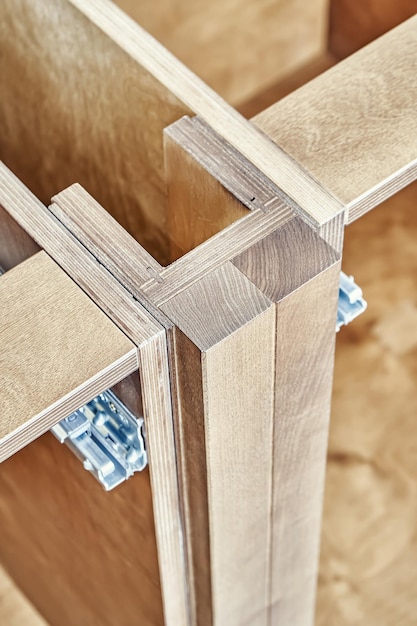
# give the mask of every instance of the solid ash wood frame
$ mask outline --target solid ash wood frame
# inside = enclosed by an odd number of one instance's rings
[[[131,67],[151,81],[153,95],[164,108],[160,126],[172,115],[198,113],[198,117],[184,117],[166,129],[164,144],[157,140],[158,151],[165,156],[168,193],[167,225],[173,263],[163,266],[140,246],[80,185],[74,185],[54,197],[49,212],[3,167],[0,187],[3,208],[52,257],[129,338],[138,348],[149,450],[154,514],[166,624],[232,626],[283,624],[305,626],[313,622],[334,349],[337,297],[344,224],[416,178],[415,87],[409,80],[416,53],[416,17],[329,73],[247,122],[180,65],[172,79],[173,59],[108,3],[91,0],[84,9],[79,1],[59,2],[63,12],[91,34],[100,53],[105,36],[111,40],[111,54],[122,68]],[[298,152],[304,136],[321,138],[324,151],[329,147],[324,120],[316,103],[319,92],[323,111],[350,96],[351,109],[343,115],[344,131],[348,137],[372,105],[372,128],[379,119],[382,134],[390,116],[395,122],[386,137],[388,147],[407,139],[406,146],[366,178],[353,176],[348,196],[339,193],[340,180],[321,171],[321,153],[315,158],[315,142],[300,166]],[[379,50],[394,51],[370,104],[356,83],[352,94],[349,78],[360,67],[359,84],[380,69]],[[288,145],[277,132],[286,125],[294,128],[300,102],[308,113],[310,101],[319,114],[305,117],[299,137],[291,134]],[[388,95],[393,76],[408,95],[408,105],[400,116],[397,101]],[[331,147],[332,172],[342,177],[346,151],[340,146]],[[99,181],[92,152],[83,178],[89,190]],[[370,167],[384,148],[369,142],[362,167]],[[103,204],[123,223],[111,197],[100,191]],[[25,207],[29,201],[43,216],[40,227]],[[18,154],[8,137],[6,154],[14,164]],[[40,195],[48,194],[48,176],[38,181]],[[156,247],[163,235],[145,237]],[[21,166],[19,174],[26,180],[30,167]],[[195,231],[182,226],[195,219]],[[21,586],[30,594],[30,583],[26,578]],[[147,207],[152,206],[153,191],[150,187]],[[181,182],[185,171],[193,183]],[[89,117],[88,106],[80,127]],[[109,95],[109,107],[118,107]],[[340,79],[335,92],[333,76]],[[30,128],[31,141],[38,139]]]

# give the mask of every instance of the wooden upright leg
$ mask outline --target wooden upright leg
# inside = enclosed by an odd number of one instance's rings
[[[183,468],[191,555],[191,568],[196,576],[195,623],[233,626],[278,624],[306,626],[313,623],[331,389],[340,262],[339,254],[299,218],[294,218],[275,232],[171,299],[160,307],[176,325],[176,370],[179,383],[179,414],[182,449],[180,456],[190,460]],[[197,564],[207,561],[212,565],[210,574]],[[212,606],[212,620],[207,611]]]
[[[334,354],[336,313],[340,265],[337,253],[307,226],[298,219],[294,219],[279,230],[235,259],[234,264],[276,304],[276,344],[274,398],[272,487],[270,540],[271,546],[269,603],[269,614],[265,624],[278,625],[305,626],[313,624],[325,469]]]

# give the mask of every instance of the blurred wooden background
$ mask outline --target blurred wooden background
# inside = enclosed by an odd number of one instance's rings
[[[353,274],[368,301],[368,311],[348,327],[341,330],[337,339],[336,364],[325,500],[318,599],[316,620],[318,626],[414,626],[417,622],[417,210],[417,187],[415,183],[346,229],[343,267],[345,272]]]

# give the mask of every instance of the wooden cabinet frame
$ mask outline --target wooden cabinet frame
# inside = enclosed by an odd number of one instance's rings
[[[2,165],[0,184],[0,204],[16,223],[59,265],[130,340],[137,351],[150,460],[151,485],[165,622],[174,626],[309,625],[313,619],[334,353],[336,312],[344,226],[417,177],[416,94],[412,78],[416,64],[416,17],[248,122],[112,6],[98,0],[87,2],[58,0],[59,10],[78,37],[89,36],[95,56],[106,51],[125,80],[132,72],[159,111],[158,122],[149,116],[149,143],[139,153],[127,134],[120,139],[127,173],[138,157],[143,168],[139,178],[144,190],[143,214],[166,211],[166,228],[140,234],[141,223],[132,225],[139,243],[100,206],[98,199],[122,225],[133,213],[124,197],[118,209],[119,194],[129,191],[123,175],[111,191],[102,188],[101,176],[112,177],[111,165],[104,171],[99,157],[84,146],[85,164],[70,163],[71,176],[80,171],[81,181],[93,196],[77,183],[54,196],[48,210]],[[50,187],[50,166],[62,182],[68,173],[62,167],[68,154],[62,155],[41,118],[39,128],[28,125],[21,132],[32,147],[47,136],[50,141],[35,181],[29,164],[17,165],[19,148],[6,136],[5,157],[45,203]],[[74,131],[67,106],[70,93],[62,85],[62,122],[70,146],[95,119],[88,99],[104,89],[112,149],[117,149],[119,139],[110,119],[120,106],[130,114],[135,98],[121,102],[105,84],[88,82],[94,74],[79,50],[88,80],[79,85],[86,99],[84,108],[76,108],[78,126]],[[161,209],[161,179],[155,183],[144,159],[151,148],[150,162],[165,160],[168,207]],[[49,18],[26,6],[29,28],[47,32]],[[380,132],[385,143],[370,141],[360,148],[342,139]],[[168,238],[170,263],[163,264],[141,246],[155,251]],[[15,107],[22,119],[40,94],[31,93]],[[54,56],[57,68],[63,70],[63,33]],[[370,99],[365,87],[377,71],[379,87]],[[6,102],[5,117],[16,125],[15,110]],[[36,593],[22,577],[22,587],[36,602]],[[19,19],[8,12],[11,29],[19,30]],[[329,126],[329,111],[336,112]]]

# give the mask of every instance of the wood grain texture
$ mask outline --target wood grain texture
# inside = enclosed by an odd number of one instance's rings
[[[162,129],[189,110],[144,68],[121,49],[68,0],[41,0],[35,3],[25,0],[7,1],[1,7],[1,43],[3,56],[1,122],[3,128],[0,157],[44,203],[63,188],[77,181],[91,192],[122,225],[156,256],[162,256],[166,250],[164,228],[165,195],[163,165]]]
[[[299,218],[295,218],[273,233],[256,244],[233,260],[233,264],[252,280],[261,291],[273,302],[278,302],[322,272],[332,263],[336,262],[340,256]]]
[[[239,0],[215,0],[211,2],[182,0],[174,5],[167,0],[155,5],[149,0],[138,2],[134,0],[117,0],[116,3],[223,97],[234,105],[287,74],[322,50],[326,44],[328,9],[328,0],[315,0],[307,5],[300,0],[289,0],[246,2]]]
[[[177,375],[179,379],[182,445],[188,460],[183,470],[189,473],[186,489],[188,523],[194,542],[193,566],[197,576],[204,582],[203,595],[196,599],[196,624],[210,624],[210,614],[205,606],[211,590],[212,597],[213,625],[266,624],[267,609],[270,490],[274,341],[275,316],[271,302],[229,263],[215,270],[162,306],[163,310],[177,326]],[[198,563],[202,557],[210,559],[210,581],[203,562]],[[195,438],[189,457],[185,447],[190,438]],[[207,509],[208,519],[202,517]],[[246,541],[250,532],[251,542]]]
[[[154,276],[143,283],[141,279],[140,259],[143,249],[125,233],[117,223],[110,223],[105,217],[103,221],[109,230],[107,234],[103,233],[100,218],[86,228],[84,224],[83,215],[92,209],[99,217],[100,211],[95,200],[80,187],[75,185],[57,195],[49,210],[59,219],[60,226],[65,225],[76,238],[88,248],[94,250],[95,255],[118,280],[123,283],[136,300],[146,306],[161,323],[170,326],[166,318],[157,307],[177,293],[195,283],[202,277],[277,228],[291,219],[295,212],[275,192],[275,186],[263,186],[263,181],[252,174],[253,180],[257,180],[257,187],[262,193],[261,197],[265,210],[256,209],[205,242],[165,268],[160,268],[158,272],[149,271]],[[98,293],[94,293],[95,300],[102,300]],[[123,319],[118,319],[119,325],[124,323]],[[116,245],[118,251],[117,256],[114,251]],[[135,253],[135,259],[131,258],[131,253]],[[114,310],[107,314],[115,315]],[[46,240],[45,245],[52,245]]]
[[[29,236],[11,217],[0,205],[0,266],[6,271],[25,260],[40,250],[40,247]]]
[[[274,393],[272,490],[270,542],[270,585],[268,591],[268,623],[301,626],[313,623],[325,468],[333,368],[335,327],[340,267],[339,255],[313,231],[297,218],[237,257],[233,262],[256,286],[276,304],[275,365]]]
[[[237,110],[248,119],[253,117],[275,103],[291,93],[303,85],[330,68],[337,63],[337,58],[332,54],[326,50],[305,63],[296,70],[283,78],[279,79],[274,83],[247,100],[242,102],[237,106]]]
[[[134,343],[139,346],[159,333],[162,327],[129,293],[88,251],[47,209],[5,165],[0,162],[0,203],[18,225],[26,231],[54,260]]]
[[[399,0],[394,3],[390,0],[363,0],[359,1],[341,0],[330,0],[329,48],[339,58],[343,58],[351,54],[414,15],[417,10],[415,0]]]
[[[61,419],[93,397],[138,368],[137,349],[127,338],[62,271],[44,252],[40,252],[2,276],[0,280],[1,322],[1,395],[2,415],[0,429],[0,458],[3,460],[44,432]]]
[[[232,265],[225,264],[167,302],[161,307],[177,326],[177,373],[180,385],[179,406],[183,447],[190,438],[196,439],[187,462],[182,471],[191,473],[185,481],[188,521],[194,542],[192,564],[201,584],[201,577],[208,574],[199,560],[209,552],[211,581],[205,578],[204,595],[197,598],[197,624],[207,624],[208,614],[204,604],[212,593],[213,624],[265,624],[268,577],[268,558],[271,444],[270,440],[275,319],[270,301],[262,294]],[[248,544],[246,539],[249,529],[256,529],[256,534]],[[208,510],[208,522],[202,515]],[[210,533],[208,546],[205,531]]]
[[[0,195],[1,203],[21,226],[58,261],[61,265],[113,322],[118,325],[137,347],[143,371],[142,391],[145,422],[150,433],[149,454],[153,457],[151,470],[152,480],[159,487],[154,505],[157,531],[158,553],[161,559],[161,579],[164,586],[164,609],[167,622],[188,624],[185,618],[188,604],[186,593],[184,543],[182,533],[181,513],[176,466],[176,453],[173,437],[173,417],[170,408],[170,389],[167,374],[166,331],[171,325],[162,314],[157,318],[165,320],[166,326],[161,325],[88,251],[5,167],[0,166]],[[163,450],[159,444],[159,437],[165,444]],[[101,338],[97,344],[97,350],[102,342]]]
[[[266,214],[259,210],[252,211],[249,215],[227,227],[216,236],[202,244],[184,256],[175,261],[161,272],[162,281],[150,280],[142,286],[144,295],[157,306],[161,306],[177,293],[195,284],[210,271],[218,267],[240,252],[269,234],[293,217],[293,211],[283,203],[276,202],[282,206],[282,210],[271,210]]]
[[[145,626],[162,626],[163,618],[149,474],[146,470],[110,492],[105,492],[71,452],[48,433],[15,455],[0,466],[0,524],[2,540],[0,544],[1,561],[17,583],[51,626],[77,626],[84,624],[132,626],[138,623]]]
[[[172,395],[176,420],[175,434],[180,488],[183,511],[184,535],[189,581],[190,615],[190,624],[199,626],[212,625],[212,608],[210,556],[206,455],[204,421],[204,405],[201,357],[201,351],[178,328],[173,327],[170,357]]]
[[[368,303],[367,311],[337,335],[335,374],[332,407],[316,620],[317,626],[364,624],[371,626],[414,626],[417,610],[417,582],[416,573],[417,551],[417,434],[415,424],[417,409],[417,250],[416,246],[417,230],[417,183],[413,184],[346,229],[343,264],[346,272],[352,274],[363,289]]]
[[[417,15],[372,44],[336,66],[272,107],[255,117],[255,123],[298,162],[347,208],[347,222],[352,221],[412,181],[417,175],[417,92],[415,78],[417,63]]]
[[[162,333],[142,346],[139,353],[143,403],[150,469],[156,530],[165,620],[167,624],[189,624],[189,582],[186,569],[186,555],[184,551],[184,534],[177,470],[177,457],[175,443],[166,334]]]
[[[162,128],[190,111],[199,115],[233,146],[281,188],[319,224],[331,218],[340,208],[336,200],[317,185],[309,175],[253,125],[246,120],[113,4],[105,0],[54,0],[54,11],[46,10],[47,0],[34,4],[26,0],[19,0],[19,4],[7,0],[2,6],[2,38],[6,71],[2,76],[2,124],[7,130],[3,135],[1,158],[46,202],[59,190],[77,181],[84,185],[152,253],[164,255],[164,209]],[[20,145],[32,146],[21,159]],[[102,185],[105,179],[115,179],[114,186]],[[132,188],[139,193],[132,198]],[[48,144],[49,151],[39,149]]]

